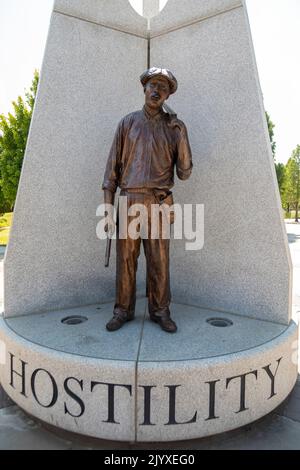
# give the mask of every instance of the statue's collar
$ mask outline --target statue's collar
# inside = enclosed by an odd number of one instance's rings
[[[164,115],[164,111],[161,109],[155,114],[153,115],[148,112],[146,108],[146,106],[144,106],[143,109],[144,115],[145,115],[147,119],[152,120],[159,120]]]

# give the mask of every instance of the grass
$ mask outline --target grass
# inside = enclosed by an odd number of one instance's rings
[[[7,213],[0,217],[0,245],[6,245],[8,244],[10,228],[12,221],[12,219],[13,213]]]

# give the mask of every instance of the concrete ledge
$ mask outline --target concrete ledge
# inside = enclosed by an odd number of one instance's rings
[[[207,436],[234,429],[254,421],[276,408],[288,395],[293,388],[297,378],[296,344],[298,328],[293,322],[289,327],[225,313],[178,305],[172,305],[173,315],[179,326],[177,335],[169,335],[150,322],[145,312],[145,299],[139,299],[136,320],[128,324],[121,330],[112,334],[105,331],[105,324],[111,314],[112,304],[106,304],[5,320],[0,319],[0,334],[2,355],[0,362],[0,380],[6,392],[25,411],[51,425],[86,436],[130,442],[148,442],[184,440]],[[67,325],[61,321],[72,316],[87,318],[83,324]],[[206,320],[217,319],[233,323],[227,327],[215,327]]]

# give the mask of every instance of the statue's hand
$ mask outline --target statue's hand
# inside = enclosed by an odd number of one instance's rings
[[[108,234],[110,238],[112,238],[115,232],[116,226],[115,222],[112,216],[111,215],[107,215],[105,219],[106,224],[104,229]]]

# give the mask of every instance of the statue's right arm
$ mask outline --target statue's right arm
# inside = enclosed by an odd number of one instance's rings
[[[102,188],[106,192],[108,191],[114,195],[115,194],[119,184],[119,171],[121,159],[122,151],[123,129],[122,120],[116,131],[112,145],[109,154],[107,162]],[[112,196],[106,195],[107,198]],[[109,202],[113,202],[111,199]]]

